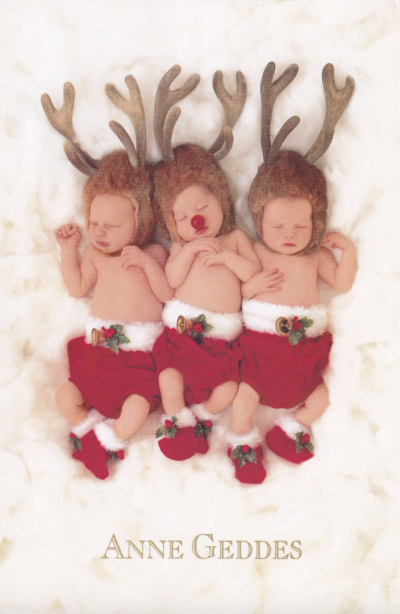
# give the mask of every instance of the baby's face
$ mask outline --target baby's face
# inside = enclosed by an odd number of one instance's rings
[[[91,244],[101,251],[108,254],[112,254],[119,251],[124,247],[130,244],[136,227],[135,214],[135,210],[131,201],[127,196],[115,194],[103,194],[95,197],[92,202],[90,208],[88,237]]]
[[[291,198],[278,198],[268,202],[264,209],[262,223],[263,238],[266,245],[272,250],[279,253],[287,255],[293,255],[305,248],[309,243],[311,239],[313,230],[312,217],[312,207],[309,201],[303,198],[289,197]]]
[[[215,237],[218,233],[221,227],[223,220],[223,215],[222,208],[218,200],[206,187],[199,185],[192,185],[180,192],[176,198],[172,207],[174,218],[179,236],[184,240],[188,242],[201,237]]]

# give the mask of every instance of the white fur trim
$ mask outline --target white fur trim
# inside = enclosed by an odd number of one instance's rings
[[[244,326],[247,328],[259,332],[263,332],[273,334],[279,334],[276,329],[276,322],[279,317],[292,318],[296,315],[299,319],[306,317],[313,320],[314,324],[306,330],[306,337],[319,337],[325,332],[328,324],[328,311],[326,307],[322,305],[316,305],[309,307],[278,305],[272,303],[262,302],[255,299],[245,299],[242,305]]]
[[[208,323],[213,326],[213,330],[205,334],[204,337],[222,339],[226,341],[232,341],[238,338],[243,329],[243,324],[240,312],[232,313],[217,313],[206,310],[187,304],[176,299],[172,299],[165,304],[162,316],[165,326],[175,329],[178,317],[182,316],[193,319],[202,314],[204,314]]]
[[[91,430],[92,430],[95,424],[105,419],[106,418],[95,409],[91,409],[88,414],[86,418],[76,426],[71,426],[71,431],[76,437],[80,439]]]
[[[108,421],[101,422],[95,425],[94,430],[97,438],[103,447],[107,450],[114,452],[118,451],[125,448],[127,444],[127,442],[119,438],[116,434],[114,430],[112,425],[116,420],[106,420]]]
[[[192,410],[185,407],[178,412],[174,415],[177,419],[176,425],[183,428],[185,427],[192,426],[194,427],[196,424],[196,419],[194,414]],[[172,420],[172,416],[168,416],[164,414],[161,418],[164,425],[165,420]]]
[[[103,327],[108,328],[113,324],[122,324],[124,327],[124,334],[130,339],[130,343],[122,344],[120,349],[127,351],[137,351],[137,350],[149,352],[151,351],[156,340],[163,331],[163,324],[160,322],[136,322],[127,324],[118,320],[107,320],[91,316],[87,318],[86,327],[86,333],[85,342],[91,345],[91,334],[93,327],[99,330]],[[106,342],[99,344],[102,347],[107,347]]]
[[[199,419],[204,421],[205,420],[210,420],[214,422],[218,419],[218,415],[211,414],[211,413],[207,411],[203,403],[199,404],[196,404],[190,405],[190,408]]]
[[[240,445],[247,445],[253,448],[253,449],[262,443],[262,437],[260,431],[257,427],[253,427],[253,429],[247,433],[242,435],[238,435],[230,431],[226,434],[226,439],[228,444],[233,448],[234,448]]]
[[[293,413],[282,410],[283,413],[280,415],[276,421],[276,425],[280,427],[291,439],[295,439],[296,433],[301,432],[311,434],[311,429],[306,426],[302,424],[294,418]]]

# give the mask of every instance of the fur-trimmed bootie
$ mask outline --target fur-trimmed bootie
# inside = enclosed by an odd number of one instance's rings
[[[119,438],[116,434],[112,426],[115,420],[108,420],[95,423],[93,428],[80,438],[76,437],[76,432],[70,434],[77,449],[73,456],[77,460],[81,461],[89,471],[90,470],[98,479],[106,479],[109,475],[109,466],[113,459],[124,459],[124,449],[128,443]]]
[[[235,469],[235,476],[241,483],[248,484],[259,484],[263,482],[267,474],[262,462],[263,458],[262,437],[258,428],[254,427],[251,431],[243,435],[237,435],[232,432],[227,433],[227,441],[229,445],[227,453],[233,464]]]
[[[213,423],[217,420],[218,416],[212,414],[206,410],[203,403],[199,404],[193,405],[189,407],[194,412],[197,422],[194,429],[196,453],[205,454],[208,452],[209,448],[208,438],[212,431]]]
[[[269,448],[277,455],[295,464],[300,464],[312,458],[314,447],[311,441],[311,430],[299,422],[294,418],[293,413],[286,413],[279,418],[275,426],[265,435],[265,440]]]
[[[196,452],[196,438],[194,432],[196,424],[196,418],[192,410],[185,407],[173,416],[162,415],[162,426],[157,429],[155,437],[159,439],[158,444],[161,451],[168,459],[179,461],[186,460],[192,457]]]

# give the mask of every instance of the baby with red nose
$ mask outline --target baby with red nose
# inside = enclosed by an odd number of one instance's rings
[[[349,77],[343,90],[336,90],[332,65],[327,65],[322,73],[329,111],[321,135],[304,157],[295,151],[279,151],[279,145],[298,122],[298,118],[290,118],[273,144],[264,130],[263,142],[264,161],[252,183],[249,194],[249,204],[259,241],[254,245],[263,270],[242,286],[244,330],[238,342],[242,352],[239,390],[233,402],[229,455],[235,467],[236,478],[243,483],[262,483],[266,476],[263,460],[262,436],[251,420],[259,403],[280,410],[276,424],[266,435],[267,446],[277,455],[293,463],[301,463],[313,457],[310,426],[324,413],[329,404],[329,396],[322,374],[328,364],[333,335],[326,331],[328,322],[327,308],[319,303],[317,282],[320,278],[337,292],[348,292],[352,286],[357,269],[356,249],[351,240],[336,232],[325,233],[327,201],[327,188],[324,173],[312,164],[327,150],[333,135],[333,129],[352,94],[354,83]],[[292,64],[273,84],[274,64],[270,63],[264,72],[261,86],[264,122],[270,126],[273,99],[296,75],[298,67]],[[271,289],[269,281],[271,269],[280,273],[280,283]],[[342,250],[339,263],[330,248]]]
[[[192,77],[179,90],[170,90],[170,85],[179,72],[179,67],[172,67],[161,81],[156,96],[155,119],[155,136],[164,159],[153,168],[153,202],[159,234],[172,243],[165,271],[170,286],[176,290],[174,299],[166,303],[163,312],[164,331],[154,344],[153,355],[157,369],[164,413],[161,426],[156,433],[160,450],[169,459],[181,461],[208,450],[208,437],[216,415],[231,404],[237,392],[239,381],[239,362],[242,355],[236,341],[242,331],[241,304],[241,284],[251,279],[261,268],[252,244],[246,233],[235,227],[234,206],[226,178],[217,161],[227,154],[233,142],[231,129],[244,105],[246,90],[243,74],[237,73],[238,90],[236,96],[230,96],[223,87],[222,74],[218,71],[214,76],[214,88],[230,119],[209,151],[195,144],[185,144],[172,148],[170,127],[176,120],[176,108],[168,115],[171,105],[197,86],[198,77]]]
[[[154,345],[153,354],[157,368],[164,412],[163,423],[157,432],[159,446],[164,455],[173,460],[184,460],[198,453],[206,453],[208,449],[207,438],[216,415],[231,404],[237,393],[241,353],[237,345],[237,340],[242,331],[241,304],[241,283],[248,281],[260,270],[259,260],[248,237],[242,230],[235,228],[233,203],[225,176],[211,154],[197,145],[187,144],[174,148],[175,161],[167,165],[161,162],[153,173],[154,183],[153,202],[162,214],[159,231],[173,240],[165,271],[169,283],[175,290],[175,298],[166,304],[163,311],[164,331]],[[187,322],[188,330],[181,333],[176,327],[179,318]]]

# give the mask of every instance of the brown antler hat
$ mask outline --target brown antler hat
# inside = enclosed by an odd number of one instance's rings
[[[139,87],[133,76],[127,76],[125,80],[130,94],[130,99],[126,100],[113,85],[106,85],[106,92],[114,104],[130,118],[136,134],[136,149],[128,133],[118,122],[110,122],[110,126],[123,143],[125,150],[119,150],[105,156],[100,160],[93,159],[82,149],[76,137],[72,123],[72,118],[75,95],[74,86],[67,82],[64,87],[64,101],[61,110],[55,109],[48,94],[42,94],[42,104],[50,124],[67,139],[64,145],[65,153],[72,164],[89,178],[84,187],[85,222],[88,229],[90,205],[95,196],[107,193],[122,193],[130,198],[135,209],[136,227],[132,243],[139,246],[146,244],[154,227],[155,221],[151,205],[152,184],[150,172],[146,164],[146,135],[144,110]]]
[[[120,150],[104,156],[101,161],[100,167],[96,173],[90,176],[86,183],[83,191],[84,207],[86,229],[88,230],[89,223],[90,205],[95,197],[102,194],[113,193],[123,194],[129,198],[134,206],[136,223],[135,230],[131,243],[140,247],[147,244],[155,224],[155,219],[151,205],[152,187],[149,168],[132,168],[126,151]]]
[[[219,136],[208,151],[198,145],[187,143],[172,149],[171,142],[173,128],[180,114],[179,108],[174,107],[168,115],[172,105],[192,91],[197,85],[200,78],[196,75],[192,76],[182,87],[176,90],[170,90],[170,85],[180,71],[180,66],[174,66],[163,76],[157,91],[154,118],[154,126],[156,141],[162,153],[163,161],[156,165],[153,170],[154,191],[153,196],[153,203],[158,231],[161,236],[174,242],[183,242],[178,234],[172,211],[172,206],[178,194],[188,187],[195,185],[205,186],[220,202],[224,218],[219,234],[223,234],[235,228],[234,204],[225,175],[218,163],[231,149],[233,142],[232,128],[243,109],[246,96],[246,86],[243,74],[237,72],[237,94],[233,97],[224,89],[222,72],[216,71],[213,81],[214,91],[225,109],[225,124]]]
[[[291,117],[282,127],[271,144],[270,129],[273,105],[277,96],[294,78],[298,71],[298,66],[294,64],[288,67],[276,81],[272,83],[275,67],[272,62],[267,65],[261,81],[262,123],[261,139],[264,159],[251,185],[249,193],[249,205],[259,240],[263,243],[262,228],[263,207],[272,199],[284,197],[296,197],[308,199],[312,207],[313,233],[309,244],[296,255],[305,255],[316,251],[323,242],[325,235],[327,200],[326,180],[322,171],[312,164],[321,157],[328,148],[333,138],[335,126],[347,105],[354,90],[354,79],[347,77],[345,87],[341,90],[336,89],[332,64],[327,64],[323,70],[323,79],[326,101],[326,115],[320,134],[305,156],[295,151],[279,151],[284,140],[300,121],[299,117]]]
[[[205,186],[217,198],[221,205],[223,213],[223,222],[218,234],[224,234],[235,228],[234,204],[225,175],[213,155],[198,145],[192,144],[183,144],[173,149],[174,159],[171,163],[160,162],[153,170],[153,179],[154,183],[153,202],[157,223],[158,231],[163,238],[170,239],[174,242],[183,242],[177,232],[172,210],[172,206],[178,194],[188,187],[195,185]]]

